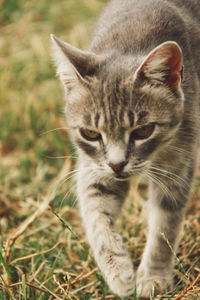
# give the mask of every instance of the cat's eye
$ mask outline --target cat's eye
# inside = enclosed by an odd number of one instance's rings
[[[92,130],[86,129],[80,129],[80,132],[82,136],[83,137],[88,140],[91,141],[96,141],[100,139],[101,137],[100,133],[97,132]]]
[[[132,134],[133,139],[139,140],[140,139],[145,139],[149,137],[150,137],[154,130],[155,126],[154,124],[150,124],[145,126],[144,126],[133,131]]]

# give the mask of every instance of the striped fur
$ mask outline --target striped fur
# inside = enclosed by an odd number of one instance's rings
[[[151,297],[153,289],[159,292],[172,285],[173,253],[177,249],[178,237],[190,192],[195,169],[199,142],[200,54],[200,5],[198,0],[183,1],[179,0],[112,0],[99,19],[91,44],[90,51],[84,52],[52,36],[55,58],[58,68],[58,73],[65,87],[66,99],[66,116],[72,139],[76,145],[79,154],[77,184],[80,209],[87,237],[98,265],[102,271],[111,290],[119,296],[127,296],[133,294],[136,285],[138,294],[143,297]],[[148,218],[149,230],[146,247],[136,277],[134,273],[132,263],[120,236],[115,232],[115,222],[119,214],[129,189],[129,181],[132,176],[143,173],[150,179]],[[98,138],[91,141],[80,132],[85,129],[99,133]],[[146,137],[140,135],[142,131],[147,132]]]

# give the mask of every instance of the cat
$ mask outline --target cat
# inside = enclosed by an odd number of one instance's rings
[[[149,298],[155,293],[164,291],[167,287],[172,289],[173,281],[174,253],[177,249],[178,237],[190,194],[196,165],[199,142],[200,90],[200,5],[199,0],[112,0],[107,4],[96,25],[89,50],[85,51],[76,48],[52,35],[53,50],[59,76],[64,86],[66,98],[66,115],[68,127],[79,156],[78,163],[77,190],[81,214],[87,237],[97,263],[113,293],[123,297],[134,294],[135,287],[139,296]],[[130,257],[120,236],[115,230],[115,223],[129,190],[130,178],[136,174],[146,174],[149,179],[148,224],[148,237],[140,265],[135,275]]]

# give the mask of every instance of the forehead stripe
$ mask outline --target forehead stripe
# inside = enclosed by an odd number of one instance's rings
[[[127,91],[125,87],[122,89],[123,101],[124,106],[127,106],[130,100],[130,96]]]
[[[144,119],[148,114],[148,112],[146,111],[143,111],[139,112],[138,118],[138,122],[142,121],[142,119]]]
[[[91,126],[91,115],[87,114],[89,115],[85,115],[84,118],[84,120],[87,125],[87,126]]]
[[[96,113],[94,121],[95,121],[95,125],[97,129],[98,127],[100,117],[99,113]]]
[[[128,114],[129,121],[130,125],[130,127],[132,127],[134,123],[134,115],[132,111],[129,111]]]
[[[124,119],[124,111],[122,109],[119,114],[119,119],[120,123],[123,123]]]

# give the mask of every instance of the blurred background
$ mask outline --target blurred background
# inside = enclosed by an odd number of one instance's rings
[[[119,299],[110,292],[94,261],[86,241],[76,205],[75,184],[73,180],[73,171],[76,159],[76,154],[70,141],[66,127],[63,111],[64,107],[63,89],[55,73],[55,68],[51,57],[50,34],[53,33],[60,38],[67,41],[75,46],[86,49],[89,43],[95,21],[101,10],[108,0],[0,0],[0,265],[0,299]],[[178,286],[182,291],[195,280],[199,271],[199,224],[200,220],[197,202],[199,198],[199,176],[197,175],[189,213],[185,222],[176,269],[176,275]],[[146,181],[135,179],[131,193],[133,201],[128,202],[122,214],[119,230],[131,254],[135,267],[139,264],[145,241],[144,229],[146,228],[141,210],[147,199],[147,185]],[[195,282],[191,298],[187,295],[187,299],[198,299],[199,286]]]

